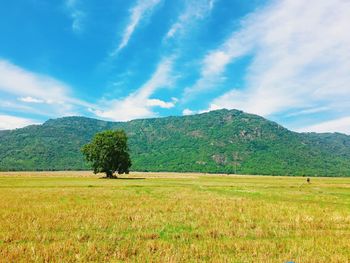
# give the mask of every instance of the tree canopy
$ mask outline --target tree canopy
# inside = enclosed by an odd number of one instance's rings
[[[118,174],[122,174],[124,173],[128,174],[131,163],[129,153],[129,149],[127,143],[127,137],[126,133],[122,130],[108,130],[96,134],[93,138],[91,142],[82,147],[82,152],[88,162],[90,162],[94,170],[94,173],[106,173],[107,178],[112,178],[117,171]]]

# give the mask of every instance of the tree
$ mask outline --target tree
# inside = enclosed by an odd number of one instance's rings
[[[241,165],[240,161],[241,163],[242,159],[239,154],[239,152],[233,152],[232,157],[233,155],[233,157],[234,173],[237,174],[237,166],[240,166]]]
[[[129,155],[129,149],[127,143],[127,137],[126,133],[122,130],[108,130],[96,134],[90,143],[83,146],[82,151],[87,161],[91,163],[95,173],[106,173],[107,178],[113,178],[116,171],[118,174],[129,173],[129,169],[131,165],[131,161]]]

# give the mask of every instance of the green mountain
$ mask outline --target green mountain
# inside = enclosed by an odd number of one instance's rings
[[[259,116],[245,113],[237,110],[220,110],[196,115],[136,120],[125,122],[108,122],[82,117],[68,117],[48,121],[41,125],[36,125],[14,130],[0,132],[0,170],[74,170],[89,169],[88,164],[84,161],[80,148],[90,140],[95,133],[108,129],[124,129],[128,135],[133,163],[132,170],[143,171],[162,171],[228,173],[283,175],[301,175],[350,176],[350,136],[336,133],[334,134],[298,133],[290,131],[276,123],[267,120]]]

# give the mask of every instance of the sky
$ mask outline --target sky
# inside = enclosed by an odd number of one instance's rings
[[[17,1],[2,1],[0,11],[0,129],[11,129],[42,123],[49,119],[67,116],[82,116],[113,121],[127,121],[132,119],[188,115],[220,109],[236,109],[263,116],[295,131],[304,132],[338,132],[350,134],[350,0],[344,0],[153,0],[21,0]]]

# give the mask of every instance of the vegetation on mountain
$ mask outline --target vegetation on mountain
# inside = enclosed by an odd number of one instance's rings
[[[90,141],[95,134],[105,130],[122,129],[128,134],[131,159],[133,160],[132,170],[141,171],[167,171],[190,172],[256,174],[273,175],[343,176],[350,176],[350,136],[339,134],[298,133],[290,131],[274,122],[269,121],[259,116],[245,113],[237,110],[220,110],[196,115],[136,120],[125,122],[108,122],[82,117],[68,117],[48,121],[42,125],[29,126],[25,128],[3,132],[0,136],[0,170],[78,170],[89,169],[89,165],[84,159],[80,151],[81,147]]]

